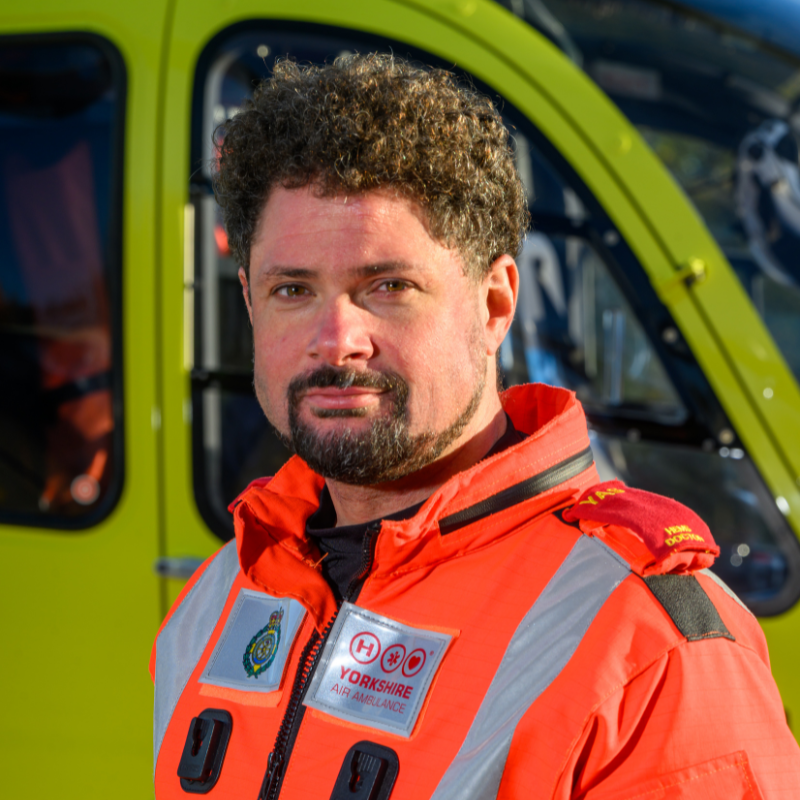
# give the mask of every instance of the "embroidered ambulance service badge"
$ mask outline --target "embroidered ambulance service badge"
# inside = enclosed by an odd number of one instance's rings
[[[280,686],[290,648],[306,612],[298,601],[288,598],[275,598],[260,592],[241,589],[225,625],[224,630],[199,679],[203,683],[247,691],[268,692],[276,691]]]
[[[347,721],[407,737],[411,734],[434,677],[452,639],[448,634],[411,627],[345,602],[332,629],[309,687],[304,704]]]
[[[284,613],[283,606],[271,614],[268,624],[252,637],[245,651],[243,658],[244,669],[248,676],[258,678],[259,674],[268,669],[273,662],[279,646],[281,629],[281,623]]]

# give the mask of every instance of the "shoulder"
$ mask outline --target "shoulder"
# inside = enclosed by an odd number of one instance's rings
[[[235,540],[232,540],[213,554],[198,568],[185,585],[162,622],[156,637],[151,655],[150,668],[151,676],[154,677],[157,650],[163,633],[168,629],[179,627],[188,620],[194,620],[205,615],[210,606],[223,605],[239,571],[239,563]]]
[[[572,506],[562,512],[562,520],[580,528],[584,534],[600,541],[626,562],[632,573],[628,586],[619,599],[626,598],[624,607],[616,610],[639,623],[630,633],[642,640],[642,629],[665,626],[677,635],[675,644],[720,638],[739,643],[754,651],[767,663],[766,647],[761,629],[754,617],[723,582],[710,571],[719,550],[707,525],[695,512],[673,499],[627,486],[618,481],[608,481],[597,485],[584,492]]]
[[[790,758],[793,744],[785,726],[779,694],[771,676],[764,638],[757,621],[707,568],[716,549],[707,527],[679,503],[632,490],[617,482],[594,487],[560,515],[565,523],[582,531],[571,552],[585,553],[571,581],[548,610],[553,616],[558,646],[532,649],[530,657],[534,664],[542,652],[565,648],[571,634],[575,648],[518,725],[515,760],[521,764],[545,752],[547,761],[565,766],[558,779],[564,782],[566,798],[583,775],[592,783],[608,776],[609,797],[639,796],[638,767],[649,757],[654,774],[670,772],[752,746],[753,738],[766,731]],[[577,625],[576,599],[596,592],[605,570],[613,574],[605,592]],[[663,529],[683,525],[702,538],[666,543],[673,535]],[[606,502],[627,496],[627,507],[601,508]],[[752,757],[767,759],[767,745]],[[647,514],[658,508],[665,514]]]
[[[720,552],[707,525],[695,512],[673,499],[627,486],[616,480],[599,484],[584,492],[573,505],[562,513],[563,521],[577,523],[583,532],[601,539],[627,561],[634,572],[641,575],[695,572],[711,566]]]

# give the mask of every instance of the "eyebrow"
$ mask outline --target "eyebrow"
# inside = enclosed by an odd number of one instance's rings
[[[317,269],[298,267],[292,267],[280,265],[274,265],[265,270],[258,275],[258,280],[285,279],[312,279],[320,275],[321,271]],[[348,270],[349,274],[358,278],[367,278],[398,271],[404,271],[417,266],[399,261],[390,261],[356,267]]]

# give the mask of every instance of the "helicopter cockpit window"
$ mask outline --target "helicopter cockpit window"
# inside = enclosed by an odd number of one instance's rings
[[[593,78],[637,128],[682,187],[721,246],[795,376],[800,380],[800,213],[800,163],[797,150],[800,131],[800,50],[791,54],[677,4],[658,0],[618,0],[613,3],[577,0],[497,0],[546,35]]]
[[[527,185],[533,224],[517,260],[520,271],[520,291],[515,322],[501,349],[501,363],[509,383],[541,381],[574,389],[588,416],[595,459],[602,479],[619,478],[630,485],[676,498],[696,511],[709,525],[723,552],[713,568],[751,607],[763,614],[773,613],[795,600],[800,560],[796,540],[740,442],[719,414],[706,406],[713,394],[695,364],[690,366],[677,329],[641,277],[641,269],[614,229],[596,213],[590,214],[569,185],[551,186],[528,170],[527,164],[542,162],[543,156],[524,136],[516,136],[518,168]],[[543,210],[536,198],[546,199]]]
[[[547,235],[531,231],[527,236],[517,260],[520,273],[520,291],[515,323],[501,350],[501,364],[509,380],[515,382],[540,382],[573,387],[587,412],[613,409],[629,417],[656,420],[668,425],[681,423],[687,418],[686,410],[642,328],[597,252],[587,241],[575,236]]]
[[[668,494],[694,508],[707,520],[724,550],[717,570],[752,607],[768,614],[794,602],[800,563],[797,543],[731,428],[706,379],[633,254],[596,200],[550,142],[507,102],[502,102],[532,215],[532,225],[519,255],[520,293],[516,318],[499,354],[506,385],[538,380],[574,389],[588,414],[595,457],[603,479],[618,477],[632,485]],[[206,520],[223,539],[233,535],[227,505],[255,478],[274,473],[289,456],[263,416],[252,390],[252,339],[234,263],[211,188],[213,162],[212,131],[236,113],[257,82],[268,75],[276,57],[288,54],[303,62],[327,62],[344,53],[391,49],[396,55],[408,52],[401,43],[347,38],[340,29],[257,27],[253,23],[216,39],[201,58],[195,93],[196,106],[191,194],[196,223],[196,272],[193,288],[196,329],[192,378],[195,443],[195,497]],[[435,57],[413,52],[418,61],[437,64]]]
[[[49,527],[76,528],[93,524],[113,507],[121,479],[120,306],[116,290],[120,267],[119,239],[121,195],[115,164],[119,164],[125,79],[118,54],[104,41],[89,36],[8,37],[0,40],[0,211],[0,386],[0,516],[6,521]]]

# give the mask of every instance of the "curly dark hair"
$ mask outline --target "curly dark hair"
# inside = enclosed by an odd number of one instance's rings
[[[248,272],[251,246],[260,214],[274,185],[295,189],[314,183],[323,195],[361,192],[391,186],[415,200],[426,210],[432,235],[446,246],[459,249],[468,274],[483,278],[492,262],[502,254],[517,255],[529,219],[523,186],[518,175],[508,132],[490,99],[458,83],[455,75],[444,70],[421,68],[394,56],[372,54],[338,57],[331,65],[304,66],[285,59],[276,63],[271,77],[260,84],[241,112],[218,129],[219,164],[214,183],[216,197],[223,211],[230,247],[238,263]]]

